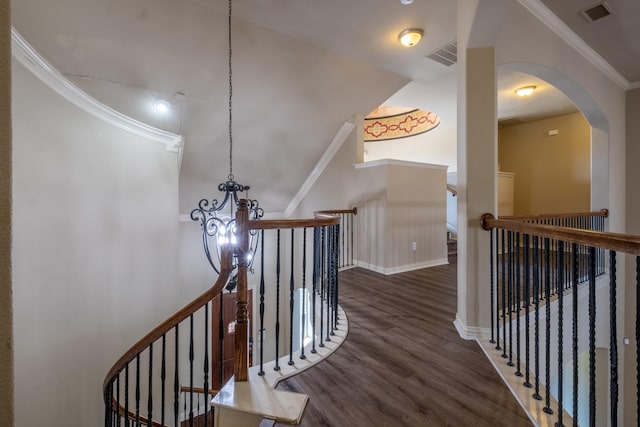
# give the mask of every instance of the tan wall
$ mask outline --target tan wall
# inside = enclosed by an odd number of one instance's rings
[[[386,252],[384,267],[392,273],[395,269],[414,268],[447,263],[446,240],[446,167],[432,166],[419,167],[393,164],[387,167],[387,216],[385,246]],[[417,244],[413,251],[413,242]]]
[[[590,127],[580,112],[556,117],[499,129],[498,145],[500,170],[516,173],[514,193],[514,215],[590,211]],[[550,129],[557,129],[560,133],[555,136],[547,136]]]
[[[12,153],[11,112],[11,67],[9,11],[9,2],[0,2],[0,426],[14,426],[13,391],[14,380],[13,367],[13,342],[12,331],[13,325],[12,304],[13,300],[12,295],[11,247],[12,243],[11,230]]]

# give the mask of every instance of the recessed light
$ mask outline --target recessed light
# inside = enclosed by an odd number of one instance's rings
[[[415,1],[413,0],[400,0],[400,2],[404,5],[408,5],[413,3]]]
[[[421,39],[424,33],[422,29],[406,29],[401,32],[398,36],[398,40],[399,40],[401,44],[407,47],[412,47],[416,45]]]
[[[516,89],[515,92],[518,96],[525,97],[526,97],[532,94],[536,88],[536,86],[532,85],[528,86],[526,86]]]
[[[169,101],[162,99],[158,99],[153,102],[153,106],[154,110],[160,113],[166,113],[170,111],[171,109],[171,105]]]

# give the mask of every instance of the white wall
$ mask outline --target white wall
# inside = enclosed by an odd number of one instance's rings
[[[414,136],[392,140],[382,141],[373,141],[365,142],[366,161],[373,161],[383,159],[393,159],[416,162],[444,165],[449,166],[449,171],[457,171],[456,139],[457,135],[455,128],[445,126],[441,124],[437,128],[422,134]]]
[[[126,132],[82,111],[50,90],[20,65],[13,66],[14,190],[13,214],[16,387],[16,425],[25,426],[99,425],[103,421],[102,383],[107,371],[120,355],[145,333],[178,309],[177,257],[178,229],[178,167],[176,154],[166,152],[166,146]]]

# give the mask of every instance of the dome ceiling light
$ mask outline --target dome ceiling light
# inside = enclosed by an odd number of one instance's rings
[[[521,97],[525,97],[529,96],[533,93],[536,88],[536,86],[532,85],[527,86],[521,87],[515,90],[516,94]]]
[[[412,47],[416,45],[422,38],[425,32],[421,29],[412,28],[414,29],[406,29],[401,32],[398,36],[398,40],[399,40],[401,44],[407,47]]]
[[[166,113],[170,111],[171,109],[171,104],[168,100],[162,99],[158,99],[153,102],[153,108],[156,112],[161,113]]]

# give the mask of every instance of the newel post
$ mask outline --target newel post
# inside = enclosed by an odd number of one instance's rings
[[[235,339],[234,372],[236,382],[248,380],[248,363],[249,359],[248,350],[248,312],[247,308],[248,290],[248,282],[247,278],[248,268],[248,260],[247,256],[249,249],[249,224],[248,203],[246,199],[239,200],[239,207],[236,213],[236,233],[237,245],[235,249],[238,261],[237,280],[237,321]]]

